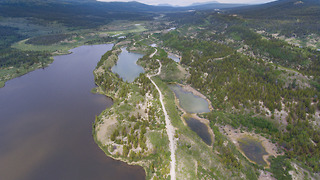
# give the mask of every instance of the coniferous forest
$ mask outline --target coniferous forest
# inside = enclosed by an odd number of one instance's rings
[[[123,3],[119,2],[73,1],[64,0],[30,1],[19,0],[0,2],[0,87],[4,86],[6,81],[22,75],[38,68],[45,68],[55,55],[67,54],[69,49],[84,45],[113,43],[114,47],[102,56],[94,72],[96,87],[91,91],[111,97],[114,105],[97,116],[93,124],[93,137],[101,149],[109,156],[144,168],[147,179],[170,179],[170,153],[163,106],[167,109],[174,131],[177,163],[175,167],[178,179],[258,179],[266,174],[275,179],[320,179],[320,9],[320,2],[316,0],[281,0],[259,5],[220,4],[219,8],[211,8],[215,3],[205,6],[198,5],[188,7],[152,6],[136,2]],[[116,65],[121,51],[125,46],[129,52],[144,54],[136,63],[145,69],[132,83],[125,82],[120,76],[112,71],[112,67]],[[210,106],[208,113],[187,113],[179,103],[179,97],[169,88],[173,85],[178,85],[202,97]],[[241,147],[242,139],[233,136],[242,136],[247,135],[256,139],[268,151],[263,159],[265,165],[256,162],[248,157]],[[205,122],[213,141],[211,145],[206,144],[187,126],[186,119],[191,117]],[[109,119],[114,120],[116,125],[107,133],[105,142],[101,142],[97,135],[101,126]],[[159,86],[165,103],[161,107],[160,94],[154,84]],[[173,54],[181,59],[178,63],[168,57]]]

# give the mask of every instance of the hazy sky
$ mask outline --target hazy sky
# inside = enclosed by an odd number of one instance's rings
[[[183,6],[189,5],[193,3],[207,2],[214,1],[214,0],[138,0],[134,0],[136,1],[147,4],[154,5],[163,4],[167,4]],[[215,0],[216,1],[220,2],[221,3],[242,3],[251,4],[264,3],[273,1],[275,0]],[[123,2],[134,1],[132,0],[98,0],[101,1],[109,2],[112,1],[119,1]]]

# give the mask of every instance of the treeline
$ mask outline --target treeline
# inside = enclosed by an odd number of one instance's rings
[[[180,52],[182,52],[182,58],[181,63],[188,65],[195,60],[199,58],[202,58],[202,60],[206,60],[211,59],[224,57],[234,52],[234,50],[227,46],[223,44],[220,44],[215,42],[199,40],[200,39],[191,39],[184,36],[179,35],[178,31],[173,31],[173,32],[165,34],[165,35],[159,37],[163,42],[164,46],[172,48],[179,51]]]
[[[17,68],[23,66],[26,68],[36,63],[41,63],[45,64],[50,59],[51,53],[43,51],[22,51],[14,49],[9,48],[0,51],[0,67],[3,68],[12,66]]]
[[[264,133],[272,135],[272,134],[276,133],[280,132],[279,131],[276,125],[268,120],[264,118],[260,117],[253,117],[249,115],[237,114],[232,114],[222,113],[218,111],[212,111],[206,115],[207,119],[209,119],[211,123],[216,124],[214,123],[223,124],[227,123],[229,124],[234,128],[246,127],[250,131],[256,130],[255,131],[255,132],[260,133]]]
[[[13,67],[15,68],[19,68],[23,67],[24,69],[23,71],[27,70],[28,72],[29,67],[35,64],[35,63],[39,63],[43,68],[50,60],[51,53],[43,51],[22,51],[17,49],[11,48],[12,44],[25,38],[27,37],[18,33],[19,29],[11,27],[5,26],[0,25],[0,70],[3,68]],[[16,69],[16,71],[12,71],[12,74],[8,74],[10,78],[15,76],[13,74],[20,74],[23,72],[20,70]],[[0,79],[7,79],[8,77],[5,78],[3,77],[8,75],[4,73]]]
[[[243,26],[232,26],[227,29],[227,33],[231,36],[235,36],[234,40],[235,39],[239,38],[240,41],[244,41],[245,44],[249,45],[250,50],[256,55],[261,57],[265,56],[270,58],[274,62],[283,66],[295,68],[295,69],[299,66],[303,66],[308,64],[310,60],[313,61],[315,60],[314,54],[305,49],[300,48],[293,45],[289,45],[289,44],[285,42],[274,38],[270,36],[269,39],[263,39],[262,36]]]
[[[54,35],[47,35],[34,37],[29,39],[25,42],[26,44],[43,45],[51,45],[57,43],[59,43],[61,41],[72,38],[74,36],[76,36],[76,34],[56,34]]]
[[[94,2],[87,2],[83,3],[79,2],[68,3],[58,2],[43,2],[39,3],[33,2],[0,2],[0,15],[4,17],[12,17],[16,18],[23,17],[21,18],[31,17],[35,21],[39,20],[38,23],[55,22],[61,23],[68,27],[85,28],[95,28],[99,26],[107,24],[114,20],[152,20],[154,15],[143,10],[140,9],[133,4],[127,3],[116,3]],[[146,8],[145,6],[140,8]]]
[[[117,37],[112,37],[108,36],[106,37],[99,37],[99,39],[90,40],[85,43],[90,45],[94,44],[98,44],[109,43],[117,39]]]
[[[292,37],[293,34],[297,35],[300,37],[305,37],[310,34],[313,33],[319,34],[320,23],[316,23],[320,21],[320,4],[318,0],[295,1],[289,0],[285,0],[281,1],[277,1],[267,4],[244,8],[236,10],[229,12],[239,14],[246,19],[249,19],[248,24],[252,27],[263,29],[267,29],[267,31],[272,32],[280,32],[281,35],[285,35],[287,37]]]
[[[3,51],[5,50],[3,49],[9,48],[11,45],[13,43],[23,39],[25,36],[19,34],[18,31],[20,29],[16,28],[5,26],[0,25],[0,50]]]
[[[313,76],[314,81],[310,83],[320,91],[320,52],[309,48],[302,48],[292,45],[288,44],[288,43],[270,36],[268,38],[270,39],[263,39],[262,36],[245,27],[242,25],[238,25],[227,28],[227,34],[235,39],[239,39],[239,41],[243,41],[249,47],[248,51],[251,51],[256,56],[264,58],[267,57],[269,61],[280,65],[298,70],[304,74],[309,76]]]

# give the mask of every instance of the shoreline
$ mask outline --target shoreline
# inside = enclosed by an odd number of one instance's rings
[[[9,81],[14,79],[17,78],[21,77],[27,74],[42,68],[44,69],[51,65],[54,61],[54,57],[56,56],[50,56],[48,61],[44,64],[44,67],[39,67],[42,65],[37,65],[36,67],[32,67],[32,66],[25,72],[17,74],[18,73],[11,74],[11,77],[8,79],[4,81],[0,81],[0,88],[6,87],[5,86],[5,84]],[[7,69],[9,68],[4,68]]]
[[[34,71],[42,68],[44,69],[51,65],[54,61],[54,57],[59,56],[72,54],[73,52],[70,50],[83,46],[91,46],[96,45],[111,44],[115,44],[112,42],[108,43],[98,44],[78,44],[74,46],[73,46],[69,49],[67,51],[63,49],[58,50],[53,52],[51,52],[51,56],[50,56],[48,61],[45,62],[44,67],[41,67],[41,64],[37,64],[36,67],[32,67],[32,65],[27,71],[20,74],[14,73],[15,74],[10,74],[11,77],[10,78],[5,80],[6,81],[0,81],[0,88],[6,87],[5,86],[5,84],[9,81],[14,79],[25,75]],[[2,70],[10,69],[9,68],[11,67],[7,67]],[[23,41],[26,41],[27,39],[17,42],[19,43]]]
[[[182,89],[186,91],[187,92],[191,92],[193,95],[198,96],[201,98],[205,99],[208,103],[208,107],[210,111],[214,110],[213,106],[212,108],[212,104],[211,102],[207,97],[197,90],[190,85],[188,84],[186,85],[178,83],[174,83],[182,87]]]
[[[256,134],[252,132],[243,131],[242,133],[240,129],[235,129],[228,125],[224,126],[221,126],[220,131],[221,132],[226,135],[229,139],[237,148],[241,153],[248,161],[252,163],[257,164],[257,163],[248,158],[240,147],[239,143],[239,139],[241,139],[245,137],[253,138],[254,139],[258,142],[260,142],[263,147],[268,154],[267,155],[263,155],[262,157],[266,163],[267,165],[263,167],[266,168],[270,168],[270,163],[268,160],[269,157],[272,156],[276,157],[280,155],[283,155],[283,153],[278,153],[278,147],[274,144],[268,139],[258,134]]]
[[[182,113],[182,115],[180,117],[181,120],[186,127],[189,127],[184,117],[187,116],[198,120],[202,123],[206,125],[211,136],[212,144],[207,146],[212,147],[214,143],[215,137],[214,133],[210,126],[210,121],[208,119],[200,118],[197,114],[199,113],[189,113],[180,106],[180,104],[179,100],[174,92],[173,92],[175,99],[175,103],[178,108]],[[188,84],[189,91],[187,92],[191,92],[193,93],[192,89],[200,94],[205,97],[204,95],[203,95],[199,92],[195,90],[189,85]],[[211,104],[209,104],[209,109],[211,112],[210,106],[213,109],[211,106]],[[181,85],[177,83],[175,83],[177,84],[183,87],[185,85]],[[205,99],[208,101],[210,101],[207,98]]]
[[[147,94],[143,95],[143,99],[137,105],[134,100],[142,95],[133,93],[135,88],[142,86],[142,84],[135,82],[127,84],[119,79],[110,69],[118,59],[115,55],[119,56],[120,46],[119,48],[113,49],[109,56],[102,59],[103,63],[94,70],[95,77],[107,77],[103,74],[109,74],[108,78],[111,86],[115,85],[119,88],[108,90],[102,89],[103,83],[101,85],[98,81],[94,81],[98,87],[96,88],[96,92],[112,98],[115,102],[112,106],[101,112],[94,122],[93,127],[93,135],[96,143],[105,154],[115,160],[121,161],[127,164],[141,166],[144,170],[144,175],[146,179],[151,179],[154,177],[159,177],[164,178],[170,176],[170,174],[164,173],[157,174],[167,168],[170,168],[170,159],[165,159],[165,153],[157,153],[157,156],[162,159],[161,163],[158,158],[156,159],[149,159],[154,156],[154,150],[158,150],[157,144],[158,140],[155,142],[153,138],[156,133],[158,138],[165,129],[159,128],[159,126],[147,126],[145,133],[141,134],[141,130],[139,125],[137,129],[134,129],[133,125],[150,121],[159,125],[166,124],[161,120],[163,115],[162,113],[161,116],[156,115],[151,119],[148,118],[148,112],[153,111],[149,109],[150,104],[159,109],[161,105],[154,102],[159,100],[157,97],[155,100],[151,92],[147,92]],[[118,92],[122,85],[127,86],[129,95],[119,97]],[[127,133],[124,135],[120,133],[116,139],[112,140],[111,137],[114,132],[119,131],[124,132],[119,128],[125,128]],[[138,144],[135,148],[132,141],[128,141],[129,136],[139,138]],[[121,105],[125,105],[127,102],[132,108],[122,110],[118,109]],[[141,146],[140,140],[141,135],[145,136],[145,146]],[[132,121],[125,117],[135,116],[138,119]],[[125,112],[129,114],[120,120],[119,118]],[[170,144],[166,139],[160,138],[166,143]],[[124,153],[124,148],[129,148],[128,152]],[[149,80],[150,86],[153,82]],[[144,78],[148,78],[148,73]],[[153,170],[150,171],[151,166]],[[155,164],[159,164],[156,167]]]

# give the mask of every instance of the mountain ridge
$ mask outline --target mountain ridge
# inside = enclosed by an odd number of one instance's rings
[[[259,5],[255,5],[247,7],[245,7],[237,9],[233,9],[233,12],[238,13],[247,17],[272,18],[288,18],[300,15],[301,16],[314,18],[315,17],[320,17],[320,1],[314,0],[277,0],[279,1],[270,2],[265,4]]]

